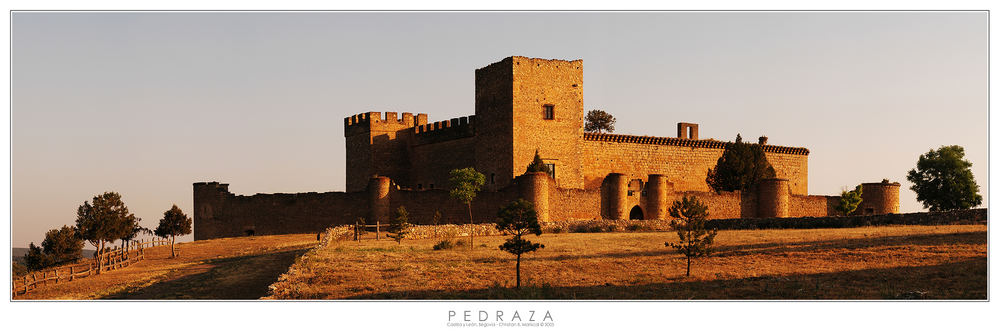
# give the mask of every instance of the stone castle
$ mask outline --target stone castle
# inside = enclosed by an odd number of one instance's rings
[[[491,222],[500,206],[521,197],[534,203],[541,221],[605,219],[666,219],[669,204],[683,196],[695,196],[708,205],[711,218],[832,216],[839,197],[808,195],[808,149],[770,145],[763,136],[759,142],[778,177],[764,180],[753,193],[711,191],[705,180],[708,170],[713,168],[729,143],[698,137],[698,124],[677,123],[677,137],[658,137],[584,132],[583,61],[549,60],[514,56],[475,71],[475,115],[430,123],[426,114],[368,112],[345,118],[346,156],[346,192],[235,195],[219,182],[194,183],[195,240],[234,236],[318,232],[330,226],[353,223],[357,218],[386,223],[392,210],[405,205],[415,223],[428,223],[436,212],[442,213],[443,223],[467,223],[468,215],[465,205],[448,197],[449,171],[472,166],[486,176],[486,184],[471,206],[477,222]],[[856,212],[860,214],[898,213],[899,183],[863,183],[863,202]],[[525,173],[537,150],[551,173]]]

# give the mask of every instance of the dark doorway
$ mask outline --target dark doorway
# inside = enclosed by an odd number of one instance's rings
[[[629,217],[630,220],[643,220],[644,218],[642,210],[639,206],[635,206],[630,212]]]
[[[254,236],[255,232],[253,229],[248,229],[246,230],[245,231],[245,235],[248,236]]]

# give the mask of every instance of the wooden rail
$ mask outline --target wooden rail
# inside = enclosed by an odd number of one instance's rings
[[[145,242],[135,242],[122,248],[107,249],[100,254],[96,254],[92,262],[52,268],[27,274],[19,279],[12,279],[12,295],[25,294],[41,285],[72,281],[78,278],[88,277],[98,272],[98,259],[103,263],[101,271],[109,271],[126,267],[144,259],[144,249],[164,245],[169,245],[169,240],[156,238]]]
[[[366,229],[371,228],[375,228],[375,239],[378,240],[380,239],[381,225],[379,221],[376,221],[376,224],[367,225],[363,225],[359,223],[355,223],[353,228],[354,234],[354,240],[360,242],[363,234],[366,233]]]

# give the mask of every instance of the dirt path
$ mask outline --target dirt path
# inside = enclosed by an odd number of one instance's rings
[[[125,290],[105,297],[105,299],[210,299],[219,300],[258,299],[267,295],[269,286],[294,263],[295,259],[309,249],[305,248],[279,252],[210,260],[205,263],[172,272],[158,282],[142,288]]]

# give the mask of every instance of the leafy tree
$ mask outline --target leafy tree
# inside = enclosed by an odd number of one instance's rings
[[[924,207],[932,211],[942,211],[971,208],[982,204],[982,197],[979,193],[979,189],[970,168],[973,164],[964,158],[964,148],[956,145],[943,146],[936,150],[932,150],[920,156],[915,169],[911,169],[907,175],[907,179],[914,184],[909,188],[916,192],[918,201],[922,202]]]
[[[834,208],[844,216],[846,216],[854,212],[862,201],[862,185],[857,185],[855,189],[851,191],[843,190],[840,197],[838,205]]]
[[[28,271],[28,268],[24,265],[14,261],[12,261],[11,271],[12,273],[12,277],[20,277],[26,275]]]
[[[528,166],[525,172],[540,172],[551,173],[548,167],[541,158],[537,149],[536,149],[534,157],[532,162]]]
[[[714,168],[709,170],[706,181],[711,188],[716,191],[733,191],[737,190],[746,191],[757,185],[761,179],[776,177],[774,169],[768,161],[761,145],[757,144],[744,143],[740,135],[738,135],[735,142],[728,145]]]
[[[485,183],[485,176],[472,167],[460,169],[455,169],[450,172],[450,179],[451,189],[449,193],[451,197],[467,205],[470,221],[470,249],[474,240],[474,221],[471,207],[471,203],[475,198]]]
[[[537,214],[531,203],[522,199],[518,199],[503,207],[498,213],[499,220],[496,223],[496,228],[505,234],[514,236],[506,240],[499,248],[504,251],[516,255],[516,286],[520,289],[520,263],[522,255],[526,253],[535,251],[540,248],[544,248],[544,244],[536,243],[523,239],[523,236],[530,234],[541,235],[542,232],[541,227],[537,219]]]
[[[610,133],[614,131],[614,125],[616,120],[614,116],[602,110],[589,110],[585,118],[585,123],[584,132],[599,132],[606,131]]]
[[[98,275],[102,271],[103,265],[100,254],[106,253],[106,243],[119,239],[123,239],[127,237],[138,223],[140,219],[131,214],[118,193],[114,192],[106,192],[93,198],[93,204],[86,201],[78,209],[77,213],[76,226],[81,238],[91,243],[97,250]]]
[[[681,242],[676,243],[666,242],[665,246],[674,248],[687,259],[687,268],[686,275],[690,277],[691,259],[706,256],[710,254],[712,250],[711,246],[717,233],[715,229],[710,230],[706,229],[705,222],[708,215],[707,207],[695,198],[685,196],[679,201],[675,201],[669,211],[671,216],[678,219],[671,222],[671,226],[675,229]]]
[[[134,224],[130,227],[126,227],[126,231],[124,235],[120,240],[122,245],[122,247],[126,247],[132,241],[141,234],[153,235],[154,234],[153,230],[138,225],[138,220],[136,220]]]
[[[398,245],[410,232],[410,228],[413,226],[409,223],[409,214],[404,206],[400,206],[394,213],[394,215],[387,229],[388,232],[387,237],[391,238],[397,241]]]
[[[37,246],[33,242],[29,244],[29,249],[27,253],[22,257],[28,270],[39,270],[48,267],[52,265],[51,257],[45,255],[42,248]]]
[[[164,212],[164,216],[159,222],[157,228],[153,231],[156,236],[164,238],[170,238],[171,250],[171,258],[176,257],[175,246],[175,237],[177,236],[189,234],[192,232],[192,219],[182,212],[176,205],[172,205],[172,208]]]
[[[53,229],[46,232],[45,238],[41,244],[43,253],[48,259],[52,265],[56,265],[77,260],[82,257],[82,249],[84,246],[84,242],[79,236],[75,228],[65,225],[59,229]]]

